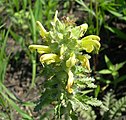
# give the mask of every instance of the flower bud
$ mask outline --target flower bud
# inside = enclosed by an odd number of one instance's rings
[[[39,28],[39,32],[42,38],[46,38],[47,33],[48,33],[39,21],[36,22]]]

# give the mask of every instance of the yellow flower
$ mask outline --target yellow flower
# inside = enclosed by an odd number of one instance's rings
[[[78,43],[80,50],[86,50],[86,52],[91,53],[93,51],[95,51],[97,53],[99,51],[100,47],[101,46],[99,42],[100,40],[100,38],[98,36],[94,35],[90,35],[88,36],[87,36],[83,38],[79,41],[78,42]]]
[[[75,54],[73,53],[71,53],[70,58],[66,61],[66,65],[69,69],[70,68],[75,65],[76,61]]]
[[[51,50],[48,46],[40,45],[30,45],[29,48],[31,52],[37,50],[38,53],[41,54],[45,53],[49,53]]]
[[[49,53],[50,54],[45,54],[40,57],[40,62],[43,63],[50,64],[55,62],[59,62],[60,61],[59,56],[55,54]]]
[[[84,55],[79,55],[78,58],[80,61],[83,67],[84,67],[88,70],[90,71],[90,64],[88,58]]]
[[[73,89],[71,88],[73,84],[74,79],[73,74],[70,69],[68,72],[68,80],[66,88],[69,93],[73,93]]]

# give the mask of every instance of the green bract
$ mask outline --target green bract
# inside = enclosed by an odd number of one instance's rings
[[[88,96],[87,96],[83,98],[84,94],[83,95],[79,97],[79,96],[85,88],[92,88],[96,87],[93,82],[91,78],[87,78],[85,74],[85,71],[90,71],[90,65],[89,60],[90,56],[87,54],[82,54],[82,51],[87,51],[85,52],[90,53],[92,52],[97,53],[100,48],[100,42],[99,44],[100,39],[99,37],[95,35],[91,35],[84,37],[85,32],[87,31],[88,25],[85,23],[79,26],[76,26],[69,18],[65,18],[61,22],[57,17],[58,12],[56,10],[56,13],[54,17],[54,20],[50,23],[52,24],[52,28],[47,32],[38,20],[37,23],[39,30],[41,36],[44,41],[45,45],[30,45],[29,47],[31,51],[37,50],[37,52],[41,54],[40,61],[43,65],[44,73],[46,76],[47,80],[44,82],[46,82],[45,89],[46,87],[45,93],[47,92],[51,94],[54,97],[49,98],[49,99],[50,103],[58,100],[60,101],[58,105],[57,104],[58,107],[62,106],[63,107],[67,106],[70,102],[72,107],[74,102],[71,102],[77,100],[75,104],[75,106],[81,104],[78,102],[84,102],[83,104],[87,105],[87,104],[91,102],[85,102],[87,100]],[[56,107],[55,106],[55,114],[60,114],[56,112],[56,111],[60,109]],[[63,99],[69,102],[65,102],[63,106],[62,101]],[[70,95],[73,95],[72,99],[69,99]],[[97,105],[98,105],[102,104],[99,101]],[[46,100],[48,100],[48,97],[45,96]],[[77,107],[75,107],[70,108],[73,109]],[[93,99],[92,97],[91,100]],[[61,98],[62,95],[62,99]]]

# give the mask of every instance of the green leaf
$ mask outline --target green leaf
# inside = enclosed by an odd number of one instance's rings
[[[114,70],[114,66],[111,62],[109,58],[105,55],[104,58],[105,56],[105,61],[107,66],[109,69],[110,70],[114,71],[112,70]]]
[[[122,111],[123,113],[126,109],[126,96],[123,97],[118,100],[119,101],[114,102],[112,108],[111,108],[109,116],[110,116],[110,120],[118,120],[122,114]]]
[[[119,18],[126,21],[126,16],[123,17]]]
[[[126,62],[122,62],[120,63],[119,63],[115,65],[115,69],[116,71],[122,68]]]
[[[11,97],[15,99],[15,100],[17,99],[13,96],[13,94],[8,91],[6,87],[5,88],[4,85],[0,83],[0,87],[1,86],[4,88],[2,89],[0,89],[0,93],[9,103],[18,113],[22,115],[22,117],[29,120],[33,120],[29,115],[19,108],[15,102],[11,99],[8,97],[8,95],[12,95]],[[7,93],[7,94],[6,96],[5,92],[2,92],[5,90]]]
[[[113,70],[112,75],[114,79],[114,80],[118,79],[119,75],[118,71],[114,71]]]
[[[9,96],[10,98],[16,101],[17,101],[17,99],[5,86],[5,85],[0,82],[0,85],[2,89],[1,90],[5,91]]]
[[[94,91],[92,90],[83,90],[85,91],[80,91],[80,94],[81,92],[84,96],[85,95],[89,93]]]
[[[105,26],[105,28],[109,30],[113,33],[117,35],[117,36],[123,40],[126,40],[126,34],[120,30],[114,27]]]
[[[111,80],[102,78],[101,77],[97,77],[97,81],[98,80],[104,83],[109,84],[111,83]]]
[[[124,75],[120,77],[115,81],[118,83],[123,81],[126,80],[126,75]]]
[[[13,2],[15,6],[17,11],[19,11],[19,1],[17,0],[13,0]]]
[[[122,17],[124,15],[122,14],[121,14],[118,12],[108,9],[108,11],[112,14],[117,17]]]
[[[112,71],[108,69],[105,69],[101,70],[97,73],[104,74],[111,74],[112,72]]]
[[[74,0],[81,5],[82,5],[84,10],[90,13],[94,16],[96,16],[95,12],[88,7],[83,0]]]
[[[36,34],[36,22],[32,9],[28,10],[30,11],[31,21],[30,25],[31,29],[30,28],[32,35],[33,43],[36,43],[37,41],[36,37],[37,39]]]
[[[95,98],[97,98],[100,91],[100,85],[97,85],[97,88],[95,90]]]
[[[88,110],[84,110],[80,111],[80,116],[81,116],[83,120],[96,120],[96,116],[97,117],[94,110],[93,111],[92,107],[89,107]],[[76,120],[77,120],[77,119],[76,118]]]

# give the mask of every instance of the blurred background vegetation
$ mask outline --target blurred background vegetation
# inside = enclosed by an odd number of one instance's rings
[[[91,75],[96,79],[96,83],[98,86],[92,94],[102,100],[103,96],[107,93],[108,97],[107,98],[114,100],[119,98],[120,102],[122,97],[126,96],[126,44],[126,4],[125,0],[0,0],[0,116],[1,120],[18,120],[22,118],[28,119],[32,119],[32,116],[36,120],[40,118],[40,113],[33,111],[34,106],[33,101],[36,101],[41,94],[41,87],[44,80],[41,76],[42,69],[39,60],[39,56],[35,53],[31,54],[27,47],[31,44],[42,44],[43,42],[40,37],[36,27],[36,21],[40,21],[47,30],[50,28],[50,23],[53,17],[56,10],[60,11],[59,12],[59,18],[62,19],[64,15],[69,17],[78,25],[84,23],[88,23],[89,27],[86,35],[93,34],[99,35],[101,39],[101,49],[98,55],[92,55],[91,63],[92,71]],[[125,109],[121,110],[118,106],[117,108],[122,115],[126,115]],[[126,107],[126,97],[123,101],[124,108]],[[101,119],[101,115],[96,113],[97,119]],[[93,112],[93,117],[88,120],[92,120],[96,118]],[[108,112],[103,115],[108,120],[105,114],[112,114]],[[114,98],[111,94],[114,93]],[[112,116],[111,119],[115,119]],[[111,91],[110,94],[107,92]]]

